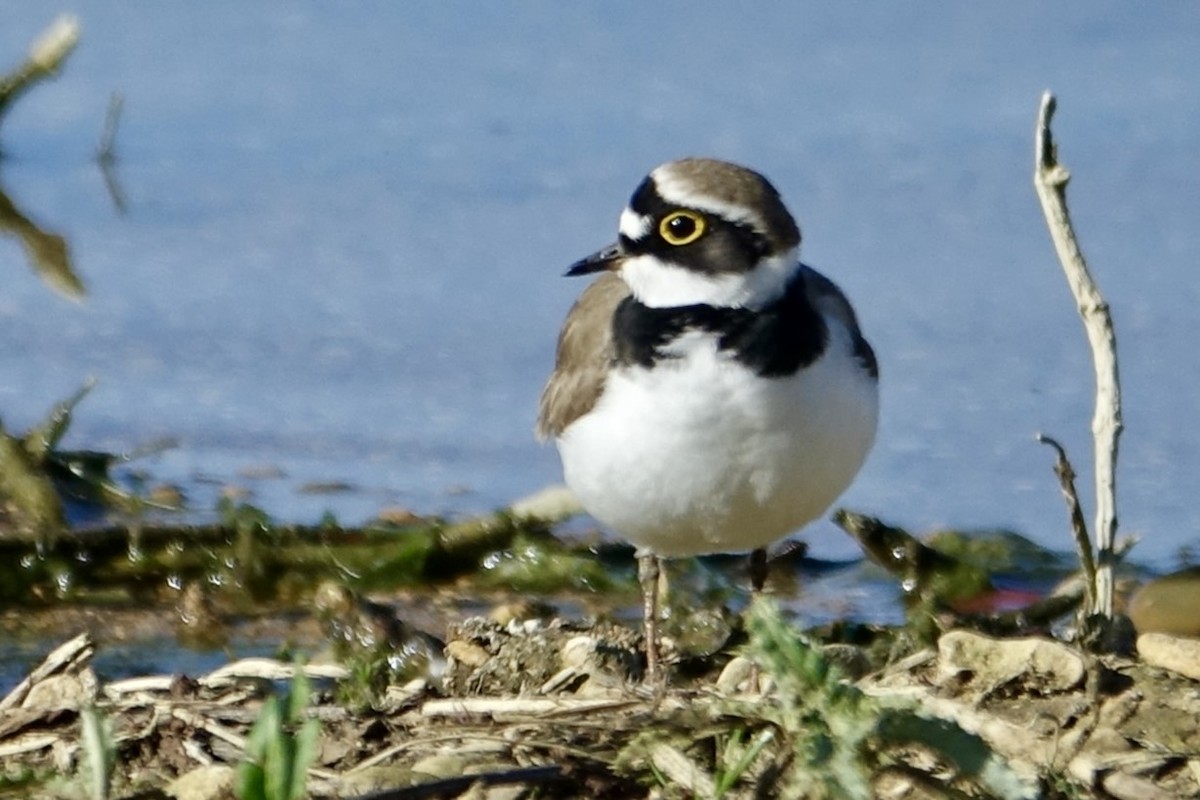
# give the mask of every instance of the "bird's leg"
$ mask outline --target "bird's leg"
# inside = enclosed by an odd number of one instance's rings
[[[768,573],[767,564],[767,552],[765,548],[760,548],[752,551],[749,557],[749,574],[751,582],[752,602],[760,596],[764,588]]]
[[[658,597],[658,587],[660,572],[660,561],[657,555],[644,550],[637,553],[638,565],[638,577],[642,592],[644,633],[646,657],[646,682],[652,683],[657,681],[659,670],[659,657],[657,637]]]
[[[751,585],[751,607],[762,595],[768,574],[767,561],[767,552],[765,548],[759,548],[752,551],[749,557],[749,574]],[[754,661],[749,674],[747,684],[751,692],[757,691],[759,686],[760,670],[758,664]]]

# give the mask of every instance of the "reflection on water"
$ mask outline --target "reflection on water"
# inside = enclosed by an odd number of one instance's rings
[[[121,113],[124,106],[124,97],[118,92],[112,92],[104,125],[96,152],[96,161],[100,169],[106,189],[118,214],[123,215],[127,212],[127,201],[116,174],[116,137]]]
[[[81,301],[86,293],[82,282],[73,269],[68,245],[63,236],[45,230],[23,213],[0,184],[0,232],[14,236],[19,240],[25,251],[30,264],[44,282],[69,299]]]
[[[0,185],[0,232],[12,234],[19,239],[37,273],[50,285],[69,299],[78,300],[84,295],[83,285],[73,271],[65,239],[60,235],[44,231],[22,213]],[[67,14],[56,19],[31,43],[26,59],[10,71],[0,73],[0,123],[17,100],[41,82],[58,73],[79,41],[79,20]]]

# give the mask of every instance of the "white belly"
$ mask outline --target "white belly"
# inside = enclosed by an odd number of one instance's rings
[[[877,387],[851,355],[849,335],[840,324],[829,324],[830,344],[820,360],[792,376],[762,379],[728,356],[717,352],[711,335],[692,334],[677,348],[682,357],[658,362],[654,368],[624,367],[610,377],[595,408],[569,426],[557,440],[566,480],[591,515],[637,546],[667,557],[743,551],[767,545],[823,514],[854,478],[874,441],[878,410]]]

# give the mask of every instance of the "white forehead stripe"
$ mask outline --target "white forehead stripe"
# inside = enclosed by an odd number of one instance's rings
[[[651,174],[659,196],[669,204],[709,212],[731,222],[745,224],[761,234],[766,232],[766,224],[762,217],[746,207],[728,202],[704,193],[696,192],[689,181],[674,176],[668,166],[656,169]]]
[[[652,219],[648,216],[639,215],[627,206],[621,213],[619,224],[619,233],[633,240],[639,240],[649,233],[652,225]]]

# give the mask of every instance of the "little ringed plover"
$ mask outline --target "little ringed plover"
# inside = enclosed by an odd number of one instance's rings
[[[848,300],[832,281],[799,261],[800,230],[774,187],[762,175],[740,166],[712,159],[690,158],[662,164],[643,180],[620,217],[618,242],[570,266],[568,276],[601,273],[571,308],[559,336],[555,368],[541,397],[537,433],[556,441],[566,480],[590,515],[638,547],[649,681],[658,678],[657,585],[660,558],[751,550],[751,583],[757,593],[766,579],[766,546],[822,515],[858,473],[874,440],[878,415],[877,362]]]

